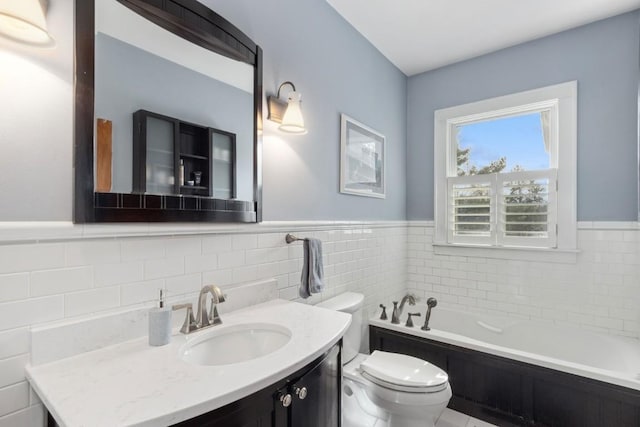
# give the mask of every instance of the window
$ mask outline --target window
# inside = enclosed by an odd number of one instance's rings
[[[518,247],[576,249],[576,110],[577,82],[557,85],[436,111],[435,116],[435,192],[436,244],[469,245],[492,247]]]

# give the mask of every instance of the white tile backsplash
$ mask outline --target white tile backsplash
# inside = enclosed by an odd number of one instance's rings
[[[198,273],[206,271],[211,271],[217,269],[218,265],[218,254],[209,254],[203,255],[199,254],[195,255],[187,256],[185,260],[185,270],[187,274],[192,273]]]
[[[65,294],[65,317],[70,317],[112,309],[116,308],[120,306],[120,290],[116,287],[110,287],[106,288],[100,288],[77,292],[69,293]]]
[[[0,302],[4,302],[28,298],[29,294],[29,273],[19,273],[17,274],[12,274],[0,275]]]
[[[202,253],[205,254],[227,252],[232,250],[232,235],[215,235],[211,236],[202,238]]]
[[[6,359],[0,360],[0,388],[6,387],[12,385],[25,381],[24,367],[29,359],[29,354],[24,354]]]
[[[126,262],[111,264],[99,264],[94,266],[94,272],[95,286],[98,287],[134,282],[143,280],[144,276],[144,265],[142,261],[137,261],[135,262]]]
[[[30,295],[34,297],[61,294],[86,289],[93,287],[93,271],[91,266],[78,267],[52,270],[47,270],[32,272],[30,280]]]
[[[121,242],[121,257],[122,261],[135,261],[159,258],[163,258],[166,254],[165,245],[166,239],[138,239],[133,238],[129,239],[123,239]]]
[[[159,298],[159,289],[166,289],[165,281],[161,279],[156,280],[136,282],[120,285],[120,301],[122,306],[125,306],[148,302],[153,300]]]
[[[63,244],[46,243],[44,244],[30,244],[24,245],[16,244],[0,245],[0,274],[4,273],[25,272],[44,269],[60,268],[65,266],[65,252]]]
[[[178,276],[184,274],[185,268],[184,258],[172,258],[152,259],[144,262],[144,276],[145,280]]]
[[[218,255],[218,266],[221,268],[230,268],[237,267],[245,265],[246,256],[245,251],[233,251],[229,252],[223,252]]]
[[[165,286],[169,295],[180,295],[198,292],[202,285],[201,274],[189,274],[191,275],[186,275],[169,278],[165,280]],[[155,299],[160,298],[157,291]]]
[[[200,239],[196,239],[189,237],[182,237],[180,238],[171,238],[166,241],[166,256],[170,258],[182,256],[191,255],[199,256],[202,252],[202,244]]]
[[[117,240],[109,239],[111,240],[99,240],[83,242],[75,242],[65,244],[66,266],[78,266],[98,264],[119,263],[121,255],[120,244]]]
[[[253,249],[257,248],[258,244],[258,240],[257,235],[253,234],[240,234],[238,235],[234,235],[232,239],[232,250],[242,250]]]
[[[25,427],[44,426],[46,417],[43,406],[40,403],[2,417],[0,417],[0,427]]]
[[[26,408],[30,405],[29,396],[30,392],[28,383],[25,381],[6,387],[0,389],[0,417],[10,413],[18,411]]]
[[[56,295],[56,296],[37,298],[33,298],[0,304],[0,327],[2,330],[11,329],[34,324],[56,320],[64,318],[64,295]]]
[[[13,329],[2,331],[0,331],[0,360],[26,353],[28,353],[30,348],[30,332],[28,327],[22,327],[24,328]]]
[[[233,284],[233,269],[220,269],[218,270],[208,271],[202,273],[203,283],[213,283],[221,286]]]

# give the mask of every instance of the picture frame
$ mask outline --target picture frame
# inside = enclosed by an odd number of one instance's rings
[[[385,174],[385,151],[386,139],[384,135],[377,131],[345,114],[341,114],[341,150],[340,173],[340,192],[346,194],[378,198],[385,198],[386,179]]]

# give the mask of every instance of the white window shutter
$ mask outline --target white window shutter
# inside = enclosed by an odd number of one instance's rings
[[[555,248],[557,243],[557,169],[492,174],[450,177],[448,179],[448,243]]]
[[[526,171],[497,174],[497,203],[498,207],[497,218],[497,244],[503,246],[520,246],[554,248],[557,241],[557,184],[557,169],[548,169],[537,171]]]
[[[495,173],[491,175],[479,175],[452,177],[448,178],[448,193],[449,197],[448,206],[448,235],[450,243],[483,244],[491,244],[495,243],[496,221]]]

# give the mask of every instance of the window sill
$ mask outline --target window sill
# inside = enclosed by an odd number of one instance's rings
[[[455,244],[443,243],[433,243],[434,254],[442,255],[474,257],[513,260],[543,262],[575,264],[577,261],[577,256],[580,251],[573,249],[528,248],[524,247],[487,246]]]

